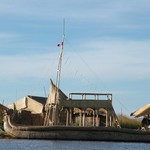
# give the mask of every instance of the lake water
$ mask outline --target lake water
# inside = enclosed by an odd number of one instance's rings
[[[0,150],[135,150],[149,150],[150,148],[150,143],[135,143],[111,142],[99,142],[83,141],[62,141],[44,140],[20,140],[0,139]]]

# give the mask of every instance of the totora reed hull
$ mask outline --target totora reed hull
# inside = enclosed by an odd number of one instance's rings
[[[7,133],[8,134],[12,137],[14,138],[25,139],[41,139],[60,140],[78,140],[97,141],[103,141],[132,142],[150,142],[150,131],[144,131],[128,129],[119,128],[109,127],[75,127],[67,126],[69,127],[63,126],[23,126],[13,125],[10,121],[10,120],[9,116],[5,116],[4,123],[4,128]]]

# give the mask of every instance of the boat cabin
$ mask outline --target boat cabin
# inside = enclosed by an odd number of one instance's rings
[[[16,123],[24,125],[41,125],[50,126],[55,125],[76,126],[84,126],[82,127],[91,126],[103,126],[107,127],[109,126],[113,126],[114,120],[118,119],[117,118],[114,110],[112,104],[112,94],[106,93],[70,93],[68,97],[59,89],[56,88],[56,87],[51,80],[51,86],[49,94],[47,98],[34,96],[27,96],[9,105],[8,108],[11,109],[10,113],[12,117],[11,118],[14,123]],[[57,96],[56,91],[58,91],[58,95]]]
[[[112,103],[112,94],[106,93],[70,93],[68,97],[59,89],[58,88],[58,99],[55,99],[57,96],[56,94],[57,88],[53,83],[51,80],[51,86],[48,98],[46,104],[46,112],[44,125],[56,125],[77,126],[104,126],[109,127],[107,126],[112,126],[115,119],[116,121],[117,117],[113,108]]]
[[[70,93],[69,96],[70,97],[66,100],[62,100],[60,103],[60,104],[65,112],[66,112],[65,116],[66,120],[66,125],[86,126],[112,126],[112,120],[114,112],[112,106],[112,94],[108,94],[92,93]]]

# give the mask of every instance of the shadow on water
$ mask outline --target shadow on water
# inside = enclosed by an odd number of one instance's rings
[[[150,148],[150,144],[148,143],[134,143],[114,142],[110,142],[86,141],[64,141],[46,140],[25,140],[7,139],[0,139],[0,150],[36,150],[34,149],[39,150],[134,150],[132,149],[141,150],[146,150]]]

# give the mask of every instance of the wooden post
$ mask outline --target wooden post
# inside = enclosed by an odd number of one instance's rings
[[[67,107],[66,111],[67,110],[66,122],[66,126],[70,125],[69,124],[69,111]]]
[[[108,127],[108,113],[106,111],[106,127]]]
[[[69,123],[71,126],[72,122],[72,109],[70,107],[69,112]]]
[[[110,118],[109,116],[110,120],[109,118],[110,126],[111,128],[112,124],[112,118],[110,114]]]
[[[82,111],[80,111],[80,119],[79,126],[82,126]]]
[[[85,126],[85,109],[83,113],[83,119],[82,117],[83,121],[83,126]]]
[[[95,111],[93,109],[93,126],[95,126]]]
[[[96,126],[99,126],[99,118],[98,109],[96,112]]]

